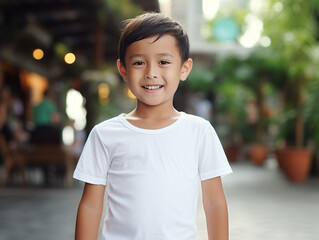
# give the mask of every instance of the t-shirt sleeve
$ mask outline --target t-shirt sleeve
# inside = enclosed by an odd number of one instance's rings
[[[106,149],[101,140],[100,136],[99,136],[97,127],[94,127],[90,133],[88,138],[85,144],[74,172],[73,177],[78,180],[92,184],[101,185],[107,185],[107,174],[109,163],[109,157]]]
[[[224,150],[215,130],[208,121],[202,133],[199,145],[199,176],[201,181],[216,177],[228,175],[226,174],[233,173],[226,156]]]

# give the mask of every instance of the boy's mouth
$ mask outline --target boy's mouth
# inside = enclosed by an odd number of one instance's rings
[[[163,87],[163,85],[145,85],[143,86],[142,87],[149,90],[154,90],[159,89]]]

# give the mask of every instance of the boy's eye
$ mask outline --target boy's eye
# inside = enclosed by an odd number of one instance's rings
[[[145,63],[141,61],[136,61],[138,62],[134,62],[133,65],[143,65]]]
[[[159,62],[160,65],[164,65],[169,64],[169,62],[164,60],[163,60]]]

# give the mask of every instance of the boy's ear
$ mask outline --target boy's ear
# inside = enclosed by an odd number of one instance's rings
[[[186,60],[183,64],[181,70],[181,81],[185,81],[186,80],[188,76],[191,71],[193,63],[192,59],[190,58]]]
[[[120,74],[124,81],[127,82],[127,75],[126,68],[122,62],[121,62],[119,58],[117,61],[117,67]]]

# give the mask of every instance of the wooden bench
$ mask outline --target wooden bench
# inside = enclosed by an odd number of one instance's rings
[[[27,167],[31,165],[34,166],[48,166],[52,165],[61,164],[65,167],[66,171],[64,178],[64,185],[70,186],[73,181],[72,175],[74,170],[75,164],[74,157],[70,152],[64,145],[44,144],[33,144],[27,145],[17,151],[10,151],[3,137],[0,137],[1,151],[4,158],[4,162],[2,172],[0,178],[0,182],[2,185],[7,183],[9,177],[11,172],[15,168],[17,168],[22,177],[23,180],[26,184],[27,180],[25,173]]]

